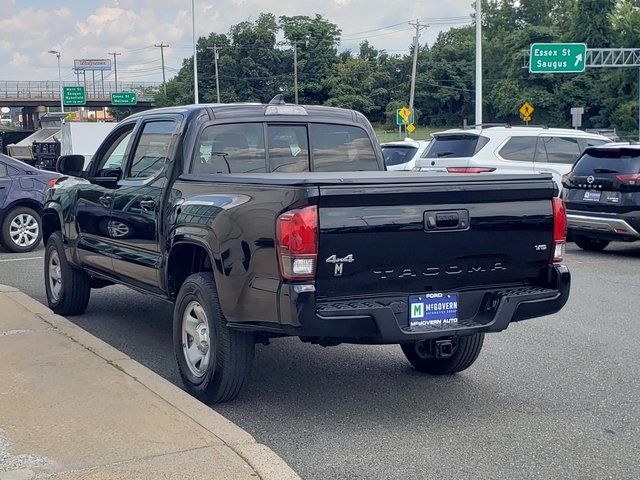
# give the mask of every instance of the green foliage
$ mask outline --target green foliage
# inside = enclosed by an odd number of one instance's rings
[[[590,47],[637,47],[640,42],[640,8],[635,0],[483,0],[484,121],[521,123],[516,109],[527,99],[535,106],[533,123],[554,126],[570,126],[570,107],[585,106],[584,126],[636,130],[638,74],[630,69],[589,69],[583,74],[532,75],[523,66],[524,53],[532,42],[585,42]],[[372,121],[391,129],[395,128],[395,111],[408,104],[412,54],[394,55],[375,48],[365,39],[357,51],[338,51],[341,32],[338,26],[321,16],[280,16],[262,13],[253,21],[245,21],[231,27],[228,33],[216,32],[197,40],[200,101],[216,102],[213,47],[217,46],[221,102],[269,101],[276,93],[283,93],[290,103],[294,98],[293,65],[293,44],[297,46],[299,99],[302,104],[323,104],[360,110]],[[475,29],[474,25],[451,29],[440,34],[432,46],[420,45],[415,99],[416,123],[424,126],[461,125],[464,120],[474,123]],[[179,73],[168,82],[166,96],[161,92],[155,98],[158,106],[193,103],[193,58],[185,58]]]

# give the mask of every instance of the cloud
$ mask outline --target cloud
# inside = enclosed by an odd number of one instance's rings
[[[191,3],[186,0],[103,0],[92,2],[76,0],[59,0],[50,7],[42,7],[47,3],[33,0],[10,1],[2,0],[4,9],[0,21],[0,80],[47,80],[57,78],[57,65],[55,57],[46,53],[50,49],[61,50],[63,77],[75,78],[71,69],[74,58],[108,58],[108,52],[117,51],[123,53],[118,58],[119,80],[161,81],[160,51],[152,45],[162,42],[170,44],[170,48],[165,49],[165,60],[171,71],[180,67],[183,58],[191,53]],[[345,38],[340,48],[355,50],[367,34],[357,34],[389,25],[401,23],[413,18],[460,16],[471,13],[470,0],[453,0],[429,5],[429,11],[425,13],[425,2],[412,2],[399,9],[395,3],[384,0],[333,0],[322,2],[315,0],[225,0],[218,2],[199,0],[196,4],[196,31],[199,36],[206,36],[211,32],[228,33],[231,25],[248,19],[255,20],[260,12],[271,12],[277,15],[314,15],[318,13],[339,25]],[[396,53],[408,51],[413,33],[408,25],[404,29],[402,25],[386,31],[378,31],[370,40],[373,46]],[[423,42],[433,43],[439,31],[450,27],[434,26],[424,31]],[[20,49],[17,57],[14,52],[18,45]]]

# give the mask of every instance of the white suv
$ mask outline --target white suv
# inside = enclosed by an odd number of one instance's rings
[[[607,137],[578,130],[538,127],[514,126],[502,125],[471,129],[453,129],[433,134],[433,139],[414,167],[415,171],[430,171],[456,173],[487,173],[491,172],[506,174],[533,173],[551,173],[561,190],[562,175],[568,173],[586,147],[602,145],[611,141]]]
[[[381,146],[385,163],[387,170],[407,170],[411,171],[414,168],[416,160],[422,155],[429,144],[429,140],[414,140],[410,138],[406,138],[401,141],[382,143]]]

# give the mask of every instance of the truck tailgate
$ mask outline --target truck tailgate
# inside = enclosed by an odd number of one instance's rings
[[[553,224],[552,198],[555,186],[549,176],[500,177],[496,175],[467,177],[428,177],[417,175],[415,181],[382,184],[378,182],[319,186],[319,251],[316,284],[317,298],[342,298],[455,291],[482,286],[535,283],[544,273],[552,248]]]

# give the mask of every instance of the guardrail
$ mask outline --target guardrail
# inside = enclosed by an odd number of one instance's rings
[[[85,86],[87,101],[100,101],[111,102],[111,93],[135,91],[139,102],[152,102],[155,94],[162,88],[162,83],[148,82],[118,82],[117,89],[115,82],[102,82],[97,80],[95,84],[91,81],[78,83],[74,81],[62,82],[62,86]],[[0,100],[60,100],[60,85],[58,81],[0,81]]]

